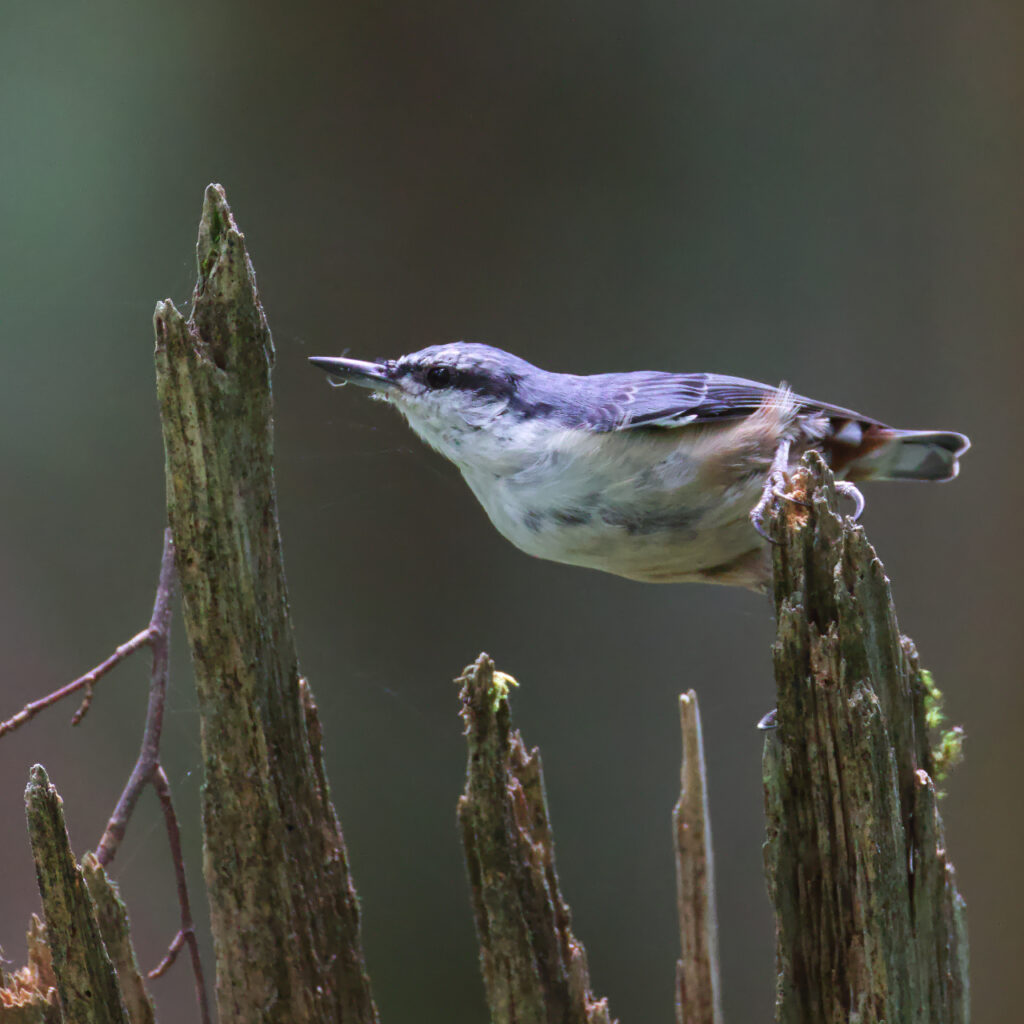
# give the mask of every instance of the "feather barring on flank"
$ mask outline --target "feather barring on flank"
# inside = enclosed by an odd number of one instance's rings
[[[762,518],[773,495],[786,495],[787,475],[807,450],[819,450],[836,476],[839,489],[856,503],[855,517],[864,506],[857,483],[878,480],[953,480],[970,442],[960,433],[896,429],[849,409],[801,397],[790,390],[712,373],[679,374],[645,371],[578,376],[545,371],[510,353],[482,344],[459,342],[430,347],[397,359],[369,362],[328,356],[309,359],[337,384],[356,383],[399,410],[415,433],[456,465],[498,531],[529,555],[651,582],[703,581],[765,589],[770,563]]]

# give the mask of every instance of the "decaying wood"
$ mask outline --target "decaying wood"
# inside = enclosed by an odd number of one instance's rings
[[[681,954],[676,973],[676,1024],[722,1024],[713,862],[702,732],[696,693],[691,690],[679,698],[682,748],[681,792],[673,814],[676,848],[677,891]]]
[[[769,889],[777,914],[777,1020],[783,1024],[846,1024],[850,1021],[910,1024],[961,1024],[968,1020],[967,948],[963,905],[946,852],[934,786],[935,770],[925,719],[925,686],[913,644],[899,633],[885,571],[861,529],[840,518],[831,473],[812,452],[794,479],[796,497],[807,504],[776,503],[770,526],[774,539],[774,597],[779,625],[773,654],[778,692],[777,729],[766,740],[764,770],[768,833],[765,857]]]
[[[300,678],[282,561],[273,473],[270,371],[275,352],[245,245],[219,185],[206,191],[197,247],[199,276],[187,321],[169,300],[158,304],[155,315],[157,382],[165,443],[169,522],[175,539],[184,616],[196,675],[205,779],[203,790],[204,864],[215,949],[220,1024],[335,1022],[369,1024],[378,1020],[363,962],[358,908],[342,834],[327,789],[312,698]]]
[[[91,851],[82,858],[81,873],[92,898],[102,939],[117,975],[124,1005],[131,1024],[156,1024],[153,1004],[142,978],[131,941],[128,914],[117,887],[107,876],[105,869]]]
[[[57,988],[58,984],[53,968],[51,952],[45,936],[45,927],[38,915],[33,915],[27,936],[27,947],[28,953],[26,965],[11,973],[6,972],[0,965],[0,1024],[62,1024]]]
[[[493,1024],[613,1024],[606,1001],[592,995],[585,951],[571,931],[570,912],[560,893],[539,752],[527,752],[519,733],[511,730],[507,688],[510,682],[484,654],[460,676],[460,698],[468,748],[467,781],[458,809],[480,949],[481,966]]]
[[[116,973],[102,938],[94,903],[80,869],[72,853],[65,825],[61,800],[41,765],[32,768],[25,794],[28,828],[46,925],[46,929],[64,1024],[131,1024],[124,1005]]]

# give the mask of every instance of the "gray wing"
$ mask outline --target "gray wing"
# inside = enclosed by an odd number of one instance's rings
[[[751,415],[780,390],[775,387],[740,378],[704,373],[682,375],[656,372],[596,375],[586,379],[592,388],[592,400],[587,407],[587,424],[594,430],[613,431],[643,428],[671,429],[689,424],[741,418]],[[870,424],[878,422],[847,409],[794,396],[802,413],[822,413],[829,418],[840,418]]]

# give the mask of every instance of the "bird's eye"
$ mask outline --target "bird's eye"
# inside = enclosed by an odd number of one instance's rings
[[[429,368],[426,373],[425,378],[427,384],[430,388],[437,389],[443,388],[449,385],[452,379],[452,372],[449,367],[436,365]]]

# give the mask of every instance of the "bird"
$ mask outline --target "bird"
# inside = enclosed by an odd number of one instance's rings
[[[542,559],[599,570],[641,582],[708,582],[765,591],[770,578],[770,542],[762,520],[773,495],[786,496],[787,477],[805,451],[819,451],[835,474],[838,488],[855,502],[854,519],[864,507],[857,483],[876,480],[952,480],[970,443],[963,433],[896,429],[852,410],[798,396],[789,389],[720,374],[643,371],[581,375],[546,371],[513,354],[482,343],[459,341],[427,347],[395,359],[364,361],[343,357],[309,357],[334,385],[355,384],[370,391],[372,397],[394,406],[422,440],[455,464],[497,531],[523,552]]]

